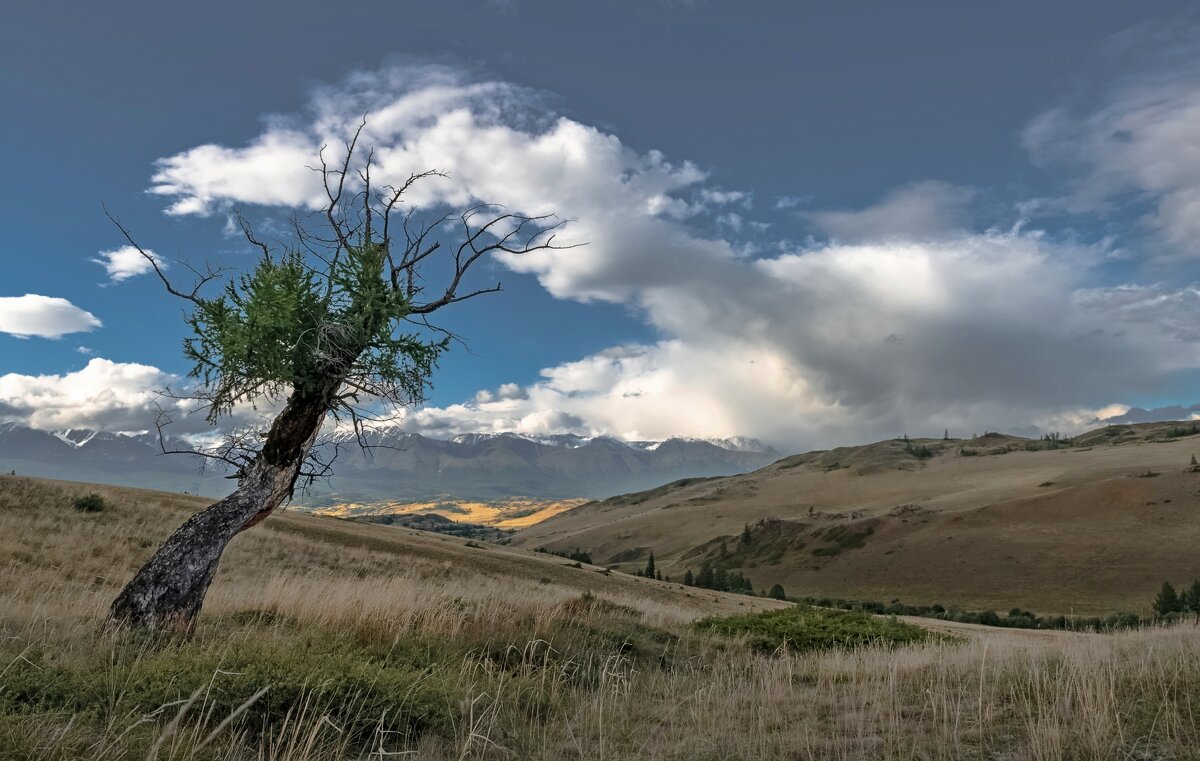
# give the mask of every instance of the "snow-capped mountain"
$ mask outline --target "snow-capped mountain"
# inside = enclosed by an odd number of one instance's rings
[[[357,446],[353,434],[342,432],[328,439],[341,445],[331,487],[342,496],[418,498],[450,493],[465,498],[492,499],[517,495],[548,498],[603,497],[655,486],[682,478],[735,474],[763,467],[781,456],[775,450],[751,439],[713,440],[673,438],[657,442],[629,442],[606,436],[587,437],[570,434],[535,436],[509,432],[461,434],[446,441],[393,429],[366,432],[367,451]]]
[[[214,494],[227,492],[231,485],[212,472],[201,473],[202,458],[186,455],[164,455],[156,434],[144,433],[127,434],[85,429],[72,429],[49,432],[32,429],[13,423],[2,423],[0,427],[0,471],[51,478],[137,486],[175,491]],[[187,449],[183,442],[167,441],[167,449]]]
[[[514,438],[554,447],[575,449],[597,440],[610,441],[637,451],[653,451],[667,441],[702,442],[728,451],[756,453],[780,456],[774,448],[754,438],[748,437],[714,438],[684,437],[673,437],[663,440],[641,440],[629,441],[607,436],[582,436],[570,433],[537,435],[514,432],[472,433],[454,435],[448,440],[457,444],[472,445],[500,438]],[[390,429],[374,430],[371,435],[375,437],[399,438],[417,434],[406,434],[400,428]],[[356,439],[352,431],[339,431],[328,436],[328,440],[348,442]]]
[[[662,441],[646,441],[630,442],[631,446],[648,451],[652,451],[668,441],[700,442],[709,444],[729,451],[767,454],[779,457],[779,453],[772,447],[753,437],[710,438],[686,437],[673,437]]]
[[[336,430],[323,437],[322,448],[338,454],[330,484],[317,484],[317,492],[335,492],[342,498],[363,502],[425,498],[448,494],[467,499],[493,499],[516,496],[556,498],[602,497],[649,488],[682,478],[735,474],[757,469],[780,457],[773,449],[751,439],[708,440],[678,437],[656,442],[629,442],[606,436],[586,437],[569,434],[530,436],[513,433],[464,434],[445,441],[391,428],[364,432],[362,449],[353,431]],[[164,456],[154,434],[128,434],[76,429],[48,433],[10,423],[0,425],[0,470],[47,477],[216,494],[226,493],[232,485],[220,470],[201,471],[202,458],[183,455]],[[179,442],[168,442],[168,449],[186,448]]]

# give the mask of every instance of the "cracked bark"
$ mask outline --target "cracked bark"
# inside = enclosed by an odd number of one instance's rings
[[[301,467],[317,436],[327,411],[324,395],[306,397],[293,395],[270,428],[262,451],[240,476],[238,488],[230,495],[192,516],[169,537],[123,589],[111,606],[108,620],[111,625],[149,628],[190,628],[201,607],[224,550],[233,537],[263,520],[291,496]]]

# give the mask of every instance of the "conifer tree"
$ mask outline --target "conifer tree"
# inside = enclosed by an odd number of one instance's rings
[[[649,578],[655,578],[655,561],[653,551],[650,551],[648,559],[644,571],[644,575]]]
[[[783,586],[779,583],[775,583],[771,588],[768,594],[769,598],[780,600],[786,600],[786,595]]]
[[[695,586],[695,579],[692,571],[689,567],[685,572],[682,582],[685,586]]]
[[[1200,621],[1200,579],[1197,579],[1184,594],[1184,608],[1196,617],[1197,621]]]
[[[1178,612],[1182,609],[1181,600],[1176,590],[1170,583],[1165,580],[1153,603],[1154,611],[1157,616],[1162,617]]]

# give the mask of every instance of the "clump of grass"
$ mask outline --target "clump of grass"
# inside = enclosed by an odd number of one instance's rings
[[[75,510],[82,512],[93,513],[104,511],[106,504],[104,498],[100,495],[94,492],[75,498],[72,504]]]
[[[695,629],[730,637],[744,638],[749,646],[757,652],[784,649],[801,652],[870,645],[892,646],[922,643],[930,637],[924,629],[892,618],[883,618],[850,611],[828,610],[808,606],[798,605],[790,608],[759,613],[705,618],[694,623]]]
[[[813,536],[819,539],[827,545],[812,549],[812,554],[818,556],[834,556],[846,551],[860,548],[864,546],[868,538],[874,533],[873,525],[853,526],[845,526],[839,525],[815,532]]]
[[[364,645],[347,632],[315,631],[288,633],[282,637],[250,627],[229,637],[164,643],[129,635],[101,644],[101,655],[64,662],[39,647],[28,651],[5,670],[0,701],[0,714],[10,719],[55,714],[74,717],[80,727],[103,726],[115,716],[143,714],[170,719],[183,705],[200,700],[203,707],[193,719],[208,733],[228,717],[237,717],[237,731],[245,741],[256,742],[263,731],[280,728],[308,707],[317,707],[338,729],[338,734],[349,747],[362,747],[381,732],[406,743],[429,731],[446,735],[452,730],[458,696],[450,688],[441,665],[451,659],[434,647],[409,641],[386,648]]]

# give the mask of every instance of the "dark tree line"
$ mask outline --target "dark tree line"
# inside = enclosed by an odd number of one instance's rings
[[[585,551],[578,547],[567,550],[551,550],[544,547],[538,547],[535,551],[541,553],[562,557],[580,563],[593,564],[592,558],[589,552]]]
[[[713,590],[751,595],[756,594],[751,580],[739,571],[731,571],[715,565],[710,560],[705,560],[700,566],[698,572],[693,573],[691,568],[686,569],[682,581],[684,585]],[[777,583],[766,596],[784,599],[783,587]]]
[[[1171,583],[1165,581],[1153,601],[1152,607],[1156,617],[1163,618],[1180,615],[1191,615],[1200,621],[1200,580],[1194,580],[1190,587],[1179,593]]]

